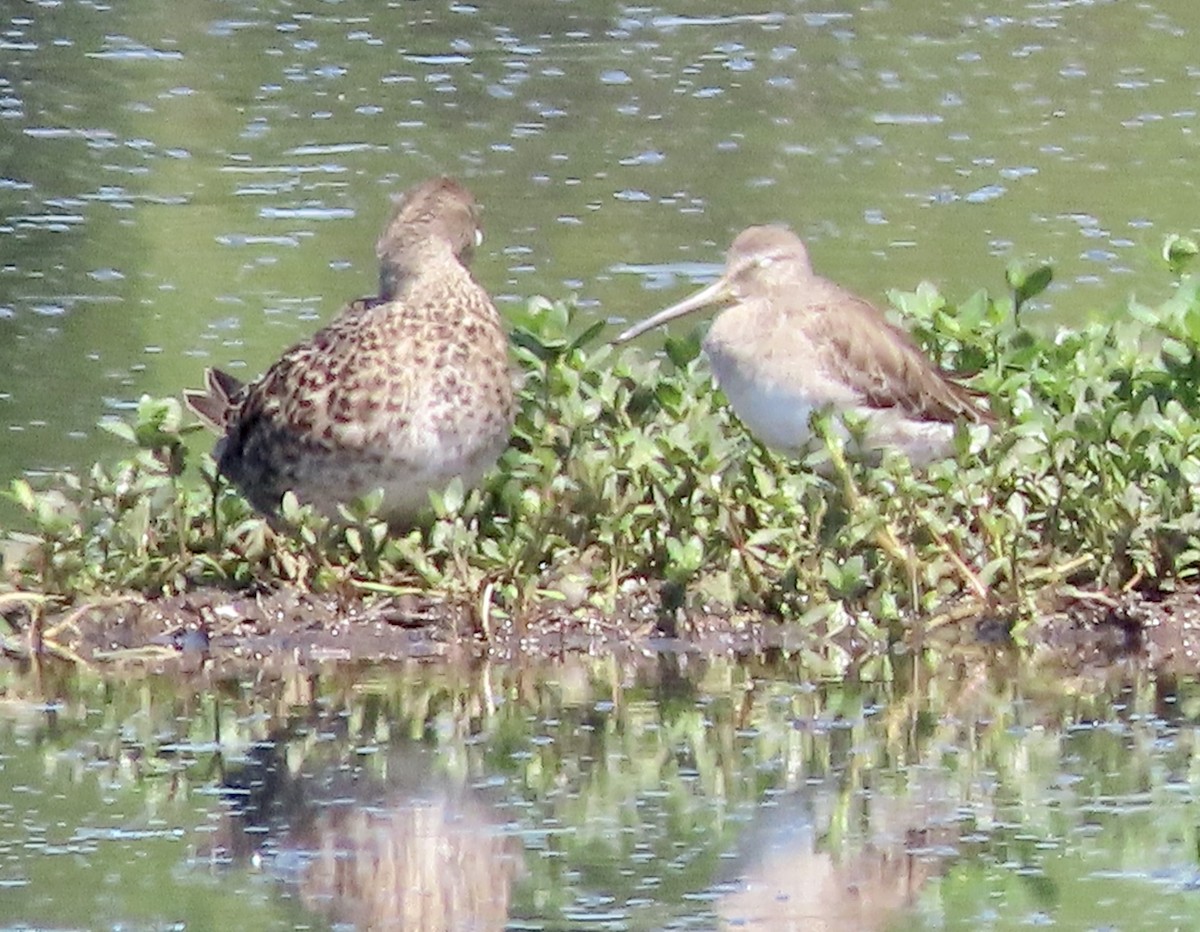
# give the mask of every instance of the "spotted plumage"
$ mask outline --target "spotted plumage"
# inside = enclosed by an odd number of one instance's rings
[[[394,525],[406,525],[428,506],[430,492],[443,489],[456,475],[469,485],[478,481],[506,447],[515,412],[505,333],[493,303],[466,268],[472,250],[480,240],[477,204],[463,186],[445,177],[415,185],[396,201],[392,216],[376,246],[380,265],[380,294],[352,302],[311,338],[292,347],[258,380],[246,386],[220,370],[208,370],[206,391],[184,393],[190,408],[221,435],[214,452],[219,469],[261,513],[275,515],[285,491],[334,515],[338,505],[382,488],[382,514]]]
[[[878,308],[813,272],[803,241],[784,226],[755,226],[740,233],[731,246],[723,275],[717,282],[621,333],[616,342],[623,342],[672,319],[714,304],[730,305],[717,316],[702,343],[715,376],[741,421],[765,444],[789,452],[803,452],[811,437],[811,415],[818,409],[856,415],[864,421],[863,445],[869,450],[898,448],[915,463],[925,463],[951,453],[956,422],[992,423],[992,415],[978,404],[978,396],[932,363],[906,332],[890,324]]]

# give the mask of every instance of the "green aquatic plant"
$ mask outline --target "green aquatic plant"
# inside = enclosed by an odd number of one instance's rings
[[[1050,283],[1048,269],[1009,275],[1013,295],[998,299],[979,292],[956,305],[927,285],[891,299],[917,340],[944,367],[966,373],[988,398],[1001,426],[962,428],[956,457],[918,471],[896,454],[872,464],[846,457],[840,433],[816,425],[824,440],[805,458],[785,459],[758,444],[741,428],[712,383],[695,334],[667,339],[663,355],[615,351],[565,303],[535,299],[513,315],[513,349],[522,384],[513,441],[486,483],[472,490],[455,484],[431,499],[430,520],[402,534],[389,533],[372,498],[353,503],[333,523],[288,498],[281,512],[286,533],[274,530],[217,476],[211,456],[195,448],[176,400],[143,398],[133,422],[110,425],[138,449],[125,461],[39,485],[19,478],[9,493],[26,513],[26,526],[7,535],[7,588],[65,605],[133,591],[151,597],[215,584],[236,588],[267,581],[363,598],[372,594],[429,596],[473,609],[481,630],[551,612],[632,613],[674,631],[679,620],[710,612],[732,617],[745,608],[828,634],[848,630],[868,639],[898,637],[914,616],[943,620],[980,613],[1027,618],[1057,586],[1164,587],[1194,576],[1200,563],[1195,490],[1200,473],[1200,284],[1184,274],[1171,298],[1155,309],[1132,302],[1115,320],[1046,334],[1013,313]]]
[[[1163,258],[1171,272],[1178,276],[1184,274],[1190,264],[1200,252],[1200,245],[1195,238],[1172,234],[1165,239],[1162,251]]]
[[[1013,262],[1006,268],[1006,280],[1012,290],[1013,312],[1014,322],[1019,320],[1022,308],[1030,300],[1046,290],[1053,280],[1053,269],[1051,265],[1043,263],[1030,267],[1020,262]]]

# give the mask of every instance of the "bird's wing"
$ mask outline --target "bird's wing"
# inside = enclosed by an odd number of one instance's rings
[[[361,298],[346,305],[333,320],[310,338],[291,347],[255,382],[247,386],[234,400],[238,412],[229,421],[229,447],[231,451],[239,450],[259,433],[283,430],[316,446],[332,443],[341,421],[336,410],[347,383],[353,381],[352,371],[362,365],[361,329],[366,322],[364,318],[382,303],[376,298]],[[325,437],[323,427],[329,427],[329,435]]]
[[[892,325],[878,308],[844,291],[836,301],[817,304],[809,318],[815,324],[822,316],[823,336],[818,345],[821,365],[830,375],[853,389],[868,408],[898,408],[908,415],[932,421],[949,422],[964,420],[979,423],[993,421],[991,414],[976,402],[981,394],[964,387],[928,359],[907,332]]]

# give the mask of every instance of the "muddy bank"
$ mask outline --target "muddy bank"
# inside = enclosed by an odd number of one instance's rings
[[[883,639],[866,637],[852,624],[833,634],[752,613],[664,613],[656,596],[645,588],[628,590],[614,614],[552,602],[528,613],[520,623],[488,613],[485,598],[473,607],[421,595],[369,599],[315,593],[284,587],[244,591],[205,588],[175,596],[147,599],[133,596],[100,600],[58,611],[44,608],[38,620],[34,601],[11,598],[1,608],[8,630],[3,646],[8,655],[52,654],[98,666],[121,667],[132,664],[185,669],[254,667],[258,669],[322,663],[403,660],[549,660],[567,653],[637,655],[665,651],[749,654],[773,650],[837,650],[856,660],[890,649]],[[1037,662],[1073,670],[1130,662],[1152,669],[1193,670],[1200,655],[1200,589],[1193,587],[1166,593],[1074,593],[1013,634],[1005,620],[972,612],[960,620],[945,620],[921,637],[925,646],[1024,651]]]

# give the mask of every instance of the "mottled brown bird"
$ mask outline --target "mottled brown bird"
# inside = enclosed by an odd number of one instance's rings
[[[872,451],[895,447],[919,465],[951,454],[956,422],[993,423],[992,415],[978,404],[976,393],[959,384],[927,358],[908,333],[890,324],[878,308],[813,272],[805,246],[794,233],[784,226],[753,226],[740,233],[729,250],[723,276],[713,284],[621,333],[615,341],[621,343],[665,322],[710,305],[730,304],[716,317],[702,344],[714,374],[738,416],[761,442],[787,452],[803,452],[811,436],[810,419],[815,410],[856,415],[864,423],[863,447]]]
[[[292,347],[258,380],[247,385],[215,368],[206,373],[207,391],[184,393],[188,406],[220,435],[214,453],[219,469],[261,513],[275,516],[285,491],[333,516],[338,505],[382,488],[382,516],[394,525],[406,525],[428,507],[430,492],[442,490],[455,476],[472,485],[493,465],[507,444],[515,412],[506,337],[497,309],[466,268],[472,250],[481,240],[478,205],[465,188],[450,178],[435,178],[414,186],[396,200],[391,218],[377,244],[380,272],[380,295],[353,301],[313,337]]]

